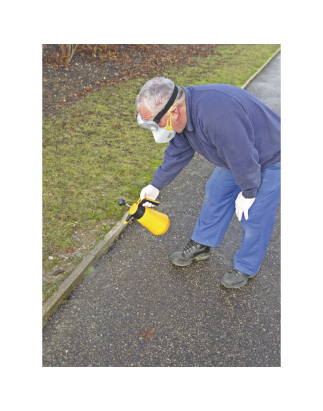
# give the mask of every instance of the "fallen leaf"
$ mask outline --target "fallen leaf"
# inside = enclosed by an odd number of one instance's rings
[[[155,331],[155,328],[146,329],[145,327],[140,331],[140,335],[146,340],[150,339],[152,338]]]
[[[73,253],[73,250],[71,248],[67,248],[66,251],[69,253]]]
[[[54,271],[53,275],[55,276],[61,273],[65,272],[65,271],[61,269],[58,269]]]

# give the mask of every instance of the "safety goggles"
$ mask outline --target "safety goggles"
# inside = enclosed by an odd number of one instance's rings
[[[137,117],[137,121],[140,126],[148,130],[153,131],[157,131],[158,129],[158,122],[157,124],[154,120],[148,121],[146,121],[142,119],[139,113],[138,113]]]
[[[173,92],[169,100],[163,109],[155,116],[153,120],[147,121],[146,121],[141,117],[139,113],[138,113],[137,117],[137,121],[140,126],[151,131],[157,131],[159,126],[158,125],[161,119],[172,106],[173,105],[177,95],[178,91],[178,87],[175,85]],[[167,122],[168,124],[168,119]]]

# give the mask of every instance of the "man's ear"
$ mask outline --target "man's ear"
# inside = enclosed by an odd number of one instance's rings
[[[171,111],[172,118],[175,120],[177,120],[179,116],[179,111],[178,106],[177,108],[176,106],[172,108]]]

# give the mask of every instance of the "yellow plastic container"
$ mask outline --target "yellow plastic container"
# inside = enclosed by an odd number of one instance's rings
[[[169,217],[165,214],[153,209],[149,207],[145,207],[141,204],[149,202],[155,205],[159,205],[159,202],[148,198],[144,198],[143,200],[140,199],[131,206],[129,210],[129,215],[124,223],[125,225],[132,217],[136,220],[153,234],[156,235],[161,235],[165,233],[168,229],[170,225],[170,221]]]
[[[167,215],[156,210],[152,209],[149,207],[143,207],[145,208],[145,212],[143,216],[140,218],[136,220],[152,233],[152,234],[157,235],[161,235],[165,233],[168,229],[170,224],[170,220],[168,216]]]

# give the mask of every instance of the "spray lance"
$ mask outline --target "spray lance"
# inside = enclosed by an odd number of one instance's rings
[[[132,218],[136,220],[153,234],[156,235],[161,235],[165,233],[168,229],[170,224],[170,220],[167,215],[158,211],[154,210],[149,207],[144,207],[143,204],[147,202],[157,206],[160,205],[158,201],[147,198],[137,200],[132,206],[128,205],[122,197],[118,201],[118,205],[121,206],[125,205],[129,207],[129,214],[123,224],[127,224]]]

